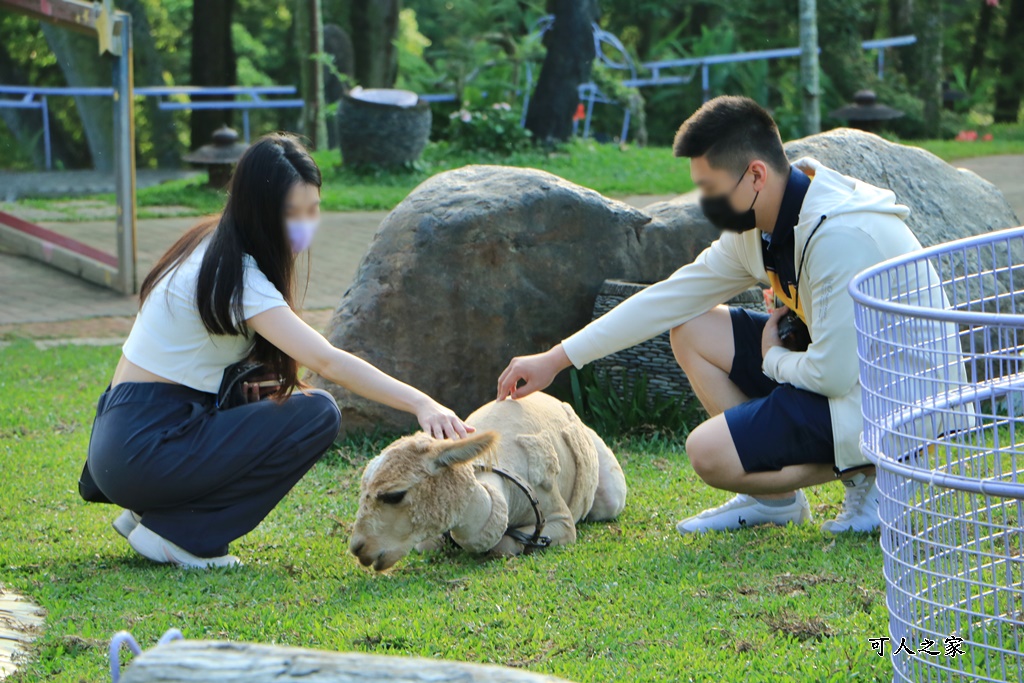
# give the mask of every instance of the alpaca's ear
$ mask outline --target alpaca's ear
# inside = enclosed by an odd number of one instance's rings
[[[486,431],[455,441],[444,441],[436,451],[435,464],[438,468],[447,467],[474,460],[491,448],[497,443],[498,437],[497,433],[493,431]]]

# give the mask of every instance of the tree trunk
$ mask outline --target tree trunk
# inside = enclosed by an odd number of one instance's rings
[[[99,56],[97,38],[60,28],[47,22],[41,22],[42,31],[59,64],[69,86],[76,87],[111,87],[113,77],[110,57]],[[113,129],[113,107],[111,98],[98,96],[79,96],[74,99],[81,119],[92,159],[92,167],[100,171],[111,172],[114,166]]]
[[[350,8],[351,34],[355,56],[355,69],[357,83],[365,88],[389,88],[394,85],[397,75],[397,54],[394,44],[394,40],[397,34],[400,5],[400,0],[354,0]]]
[[[965,66],[966,85],[969,87],[981,70],[983,65],[985,49],[989,40],[989,35],[994,14],[994,7],[987,2],[983,2],[974,36],[974,40],[967,64]]]
[[[147,650],[133,660],[121,679],[125,683],[212,683],[244,680],[248,683],[425,683],[569,683],[549,675],[502,667],[422,658],[319,651],[301,648],[254,644],[179,640]]]
[[[999,63],[999,78],[996,89],[994,118],[997,123],[1016,123],[1019,115],[1024,84],[1024,70],[1020,63],[1020,47],[1024,42],[1024,0],[1014,0],[1009,8],[1005,31],[1001,47],[1001,57]]]
[[[193,10],[191,68],[191,84],[195,86],[229,86],[236,85],[237,76],[236,61],[231,35],[233,0],[193,0]],[[192,110],[191,115],[191,132],[190,149],[195,149],[210,142],[214,131],[223,124],[232,124],[232,110]],[[193,102],[205,99],[231,99],[224,96],[193,97]]]
[[[164,85],[162,56],[156,47],[143,0],[120,0],[118,8],[132,14],[132,35],[134,59],[134,72],[136,85],[159,86]],[[178,136],[173,133],[175,124],[172,111],[159,109],[159,98],[147,97],[137,101],[144,108],[149,132],[149,141],[153,146],[154,155],[160,168],[176,168],[181,165],[180,152],[178,145]]]
[[[941,136],[942,84],[942,43],[943,25],[941,0],[921,0],[918,5],[918,45],[918,62],[919,70],[917,77],[919,88],[918,93],[924,104],[924,113],[925,134],[936,139]]]
[[[890,0],[890,35],[897,36],[915,34],[914,11],[914,0]],[[911,80],[911,75],[914,70],[914,61],[915,49],[911,47],[906,49],[898,49],[889,51],[887,58],[895,70],[904,72]]]
[[[322,25],[322,10],[320,0],[298,0],[295,16],[296,38],[300,60],[300,89],[304,104],[301,123],[301,132],[307,136],[312,149],[327,148],[327,132],[325,114],[325,97],[323,73],[324,69],[320,61],[321,57],[324,53],[324,41]]]
[[[816,0],[800,0],[800,38],[801,54],[800,69],[802,97],[802,127],[804,136],[817,134],[821,129],[820,115],[818,41],[816,9]]]
[[[597,17],[596,0],[552,0],[555,22],[543,38],[547,51],[533,96],[530,101],[525,124],[536,140],[546,143],[568,140],[572,132],[572,118],[579,102],[578,86],[589,80],[595,53],[591,24]]]
[[[823,49],[820,54],[820,73],[828,74],[833,87],[844,101],[850,101],[858,90],[868,87],[873,77],[872,65],[861,46],[862,37],[858,24],[870,0],[822,0],[816,3],[818,42]]]
[[[325,24],[324,29],[324,50],[329,60],[333,60],[333,70],[325,65],[323,69],[325,103],[329,106],[339,102],[342,96],[351,89],[354,76],[354,55],[351,38],[347,32],[336,24]],[[328,148],[335,149],[339,148],[338,115],[325,117],[328,139]],[[344,81],[338,74],[347,77]]]

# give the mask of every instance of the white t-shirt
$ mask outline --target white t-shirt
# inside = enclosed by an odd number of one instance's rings
[[[129,361],[154,374],[204,392],[215,393],[219,388],[225,367],[243,359],[251,349],[255,333],[251,329],[247,336],[213,335],[204,327],[195,303],[195,290],[200,266],[209,241],[206,237],[184,261],[162,278],[149,294],[137,315],[129,336],[122,348],[123,353]],[[245,320],[274,307],[288,305],[283,296],[258,267],[251,255],[244,254],[244,279],[242,301]]]

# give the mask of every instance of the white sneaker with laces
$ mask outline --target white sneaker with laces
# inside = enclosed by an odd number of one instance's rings
[[[155,562],[164,563],[193,568],[201,568],[237,566],[242,564],[238,557],[227,555],[219,557],[203,558],[193,555],[144,526],[140,524],[131,533],[128,538],[129,543],[133,549],[141,555]]]
[[[752,496],[745,494],[739,494],[720,506],[706,510],[696,515],[679,522],[676,527],[678,532],[683,535],[698,532],[729,530],[764,524],[773,524],[783,526],[790,522],[800,524],[811,520],[811,512],[804,493],[798,489],[795,502],[787,505],[774,507],[762,504]]]
[[[140,524],[141,517],[131,510],[125,509],[112,523],[112,527],[122,536],[127,539],[131,533]]]
[[[873,531],[879,528],[880,522],[878,512],[878,507],[880,494],[876,484],[876,478],[874,474],[869,475],[862,472],[842,481],[845,487],[845,496],[842,510],[837,517],[822,524],[822,530],[833,533],[839,533],[849,531]]]

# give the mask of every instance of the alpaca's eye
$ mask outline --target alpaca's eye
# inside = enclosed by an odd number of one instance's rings
[[[393,505],[400,503],[405,498],[406,490],[390,492],[381,492],[377,494],[377,500],[383,503]]]

